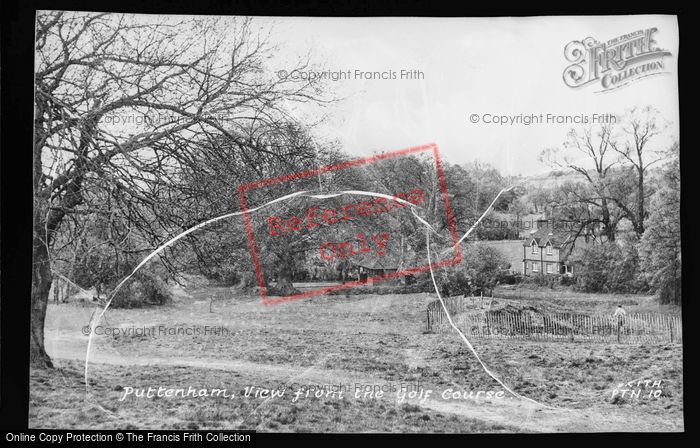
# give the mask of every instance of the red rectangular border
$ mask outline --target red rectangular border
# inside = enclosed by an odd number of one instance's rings
[[[407,269],[401,271],[368,278],[367,282],[396,278],[410,274],[428,271],[432,268],[438,268],[459,264],[462,260],[461,247],[457,244],[458,240],[454,219],[449,200],[444,173],[437,145],[433,143],[385,153],[365,158],[353,160],[339,164],[326,166],[293,174],[266,179],[242,185],[238,189],[252,256],[263,304],[269,305],[321,295],[332,291],[345,289],[366,284],[365,282],[355,281],[305,292],[293,295],[268,299],[255,243],[253,231],[248,209],[245,192],[254,189],[288,181],[365,164],[385,159],[427,151],[432,151],[435,158],[437,171],[448,221],[449,229],[456,247],[456,256],[452,259]]]

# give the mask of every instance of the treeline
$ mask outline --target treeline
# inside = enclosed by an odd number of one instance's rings
[[[578,287],[584,291],[603,292],[652,292],[657,294],[661,303],[681,305],[681,269],[680,192],[680,174],[679,145],[672,146],[668,153],[668,161],[658,172],[653,186],[654,192],[645,199],[649,212],[645,212],[643,227],[633,227],[625,232],[617,227],[612,239],[604,239],[598,244],[591,245],[573,260],[578,266],[576,273]]]
[[[656,293],[662,303],[681,304],[680,163],[679,143],[672,143],[669,126],[653,107],[634,107],[618,118],[614,124],[582,127],[570,130],[562,147],[542,151],[540,160],[551,167],[550,177],[524,178],[505,178],[494,168],[477,163],[449,169],[450,174],[465,180],[449,184],[450,192],[455,194],[455,205],[465,211],[461,223],[463,228],[468,228],[504,186],[516,186],[495,204],[490,225],[478,226],[472,238],[483,240],[521,239],[529,234],[531,219],[545,218],[556,228],[568,233],[577,241],[565,255],[575,267],[575,279],[542,276],[534,281],[546,284],[560,281],[587,292],[638,293]],[[461,272],[473,271],[462,280],[451,278],[452,285],[472,283],[488,288],[494,280],[478,281],[473,267],[464,267]],[[492,267],[487,269],[495,274],[500,270]],[[506,275],[501,273],[499,281],[506,281]]]
[[[238,185],[246,181],[223,169],[235,162],[262,179],[268,172],[308,156],[316,149],[299,140],[306,134],[294,131],[305,125],[293,119],[289,109],[296,103],[319,104],[329,100],[322,80],[298,80],[278,77],[267,65],[274,49],[251,19],[236,17],[143,17],[125,14],[50,11],[37,13],[35,39],[33,182],[34,188],[31,353],[33,366],[51,366],[44,348],[44,324],[50,288],[57,275],[77,280],[81,287],[102,287],[106,292],[150,252],[171,237],[209,217],[231,210]],[[163,252],[155,263],[174,274],[185,243]],[[157,296],[161,285],[145,279],[153,296]],[[301,61],[289,70],[307,70],[308,64]],[[228,164],[216,165],[224,157],[234,157]],[[151,278],[162,278],[161,273],[153,271]]]
[[[45,12],[37,13],[33,183],[34,187],[32,301],[32,363],[50,364],[43,347],[43,328],[51,281],[59,274],[86,288],[95,288],[102,299],[148,255],[170,238],[213,217],[242,210],[237,188],[244,184],[355,158],[336,142],[316,139],[313,126],[293,118],[289,108],[296,103],[328,104],[328,86],[321,80],[280,79],[266,64],[275,48],[262,39],[250,19],[197,17],[148,19],[118,14]],[[445,178],[458,230],[466,230],[480,217],[503,187],[518,183],[494,205],[494,214],[519,219],[532,213],[571,224],[578,235],[601,244],[582,260],[581,285],[588,290],[653,288],[667,301],[679,301],[680,258],[678,146],[669,155],[658,149],[655,140],[664,130],[650,108],[634,110],[617,128],[572,130],[560,151],[548,151],[543,158],[561,173],[576,173],[579,179],[556,186],[527,184],[527,179],[505,177],[486,163],[444,164]],[[245,287],[256,284],[246,231],[241,219],[222,220],[188,236],[161,253],[137,278],[146,299],[158,304],[166,301],[164,283],[189,270]],[[420,186],[429,199],[422,213],[438,235],[447,235],[448,223],[433,159],[417,156],[391,159],[362,170],[343,170],[251,192],[250,203],[260,205],[294,191],[366,190],[393,193]],[[309,239],[260,241],[265,280],[286,292],[296,272],[309,262]],[[425,254],[424,228],[415,219],[387,214],[381,224],[401,236],[403,254]],[[490,288],[503,263],[483,253],[467,264],[465,280],[481,276],[480,285]],[[478,227],[472,237],[479,239],[520,239],[519,228]],[[125,290],[117,300],[129,307],[136,290]],[[320,239],[331,232],[322,226],[308,236]],[[301,199],[283,207],[309,207]],[[434,241],[444,249],[450,238]],[[594,279],[617,271],[615,278]],[[601,270],[601,263],[620,262]],[[668,157],[676,161],[657,168]],[[306,69],[303,60],[294,70]],[[340,262],[334,269],[347,270]]]

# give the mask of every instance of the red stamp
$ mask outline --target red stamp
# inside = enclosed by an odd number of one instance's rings
[[[409,276],[413,274],[460,263],[462,258],[442,165],[437,145],[429,144],[262,180],[239,186],[239,194],[252,258],[263,304],[268,305],[320,295],[333,291]],[[343,282],[286,295],[269,296],[267,282],[269,276],[264,270],[255,236],[266,239],[267,247],[284,250],[269,250],[276,253],[274,265],[291,262],[302,252],[307,264],[334,266],[343,272]],[[419,223],[415,216],[410,216],[412,207],[433,212],[432,219],[440,221],[454,244],[454,257],[427,263],[427,254],[407,256],[412,251],[404,235],[406,221]],[[343,185],[366,176],[372,171],[371,188],[343,188],[344,192],[313,193],[328,202],[296,200],[292,206],[286,202],[277,202],[274,208],[258,210],[256,216],[262,215],[254,225],[247,203],[249,196],[253,192],[261,194],[260,200],[279,197],[299,190],[310,191],[308,187],[325,175],[332,180],[345,176]],[[416,172],[395,172],[390,170],[403,168],[408,170],[420,164],[417,158],[423,156],[423,166],[430,162],[425,158],[433,156],[434,182],[427,182],[425,173],[418,168]],[[412,231],[414,239],[426,234],[424,224],[419,225],[422,232]],[[347,275],[348,267],[354,267],[355,278]],[[384,171],[373,172],[381,166]],[[436,217],[437,212],[445,215]],[[389,191],[393,186],[397,191]]]

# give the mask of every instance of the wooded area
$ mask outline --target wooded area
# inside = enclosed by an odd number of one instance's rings
[[[267,30],[257,28],[253,19],[197,17],[147,17],[93,13],[41,12],[37,14],[33,178],[34,187],[32,305],[32,365],[51,366],[44,348],[44,323],[51,285],[63,277],[103,298],[149,253],[174,235],[215,216],[242,209],[236,192],[239,186],[254,181],[354,159],[347,149],[315,136],[315,123],[302,121],[291,111],[296,103],[321,108],[336,101],[321,79],[279,78],[265,63],[274,50],[267,40]],[[442,162],[457,229],[464,231],[476,221],[503,187],[517,184],[494,205],[494,217],[518,221],[534,214],[572,227],[576,236],[596,242],[580,256],[580,287],[590,290],[657,291],[664,302],[680,304],[680,201],[679,146],[662,147],[656,139],[666,131],[663,121],[651,107],[630,109],[617,125],[573,129],[561,149],[544,151],[542,160],[554,170],[549,177],[557,182],[542,185],[522,177],[509,177],[478,161],[464,166]],[[167,302],[167,283],[177,281],[179,273],[196,272],[230,285],[248,289],[256,284],[242,220],[219,221],[167,250],[136,277],[146,299]],[[259,205],[299,189],[319,191],[362,190],[390,194],[408,191],[407,185],[425,191],[424,217],[438,233],[447,235],[448,225],[433,161],[416,156],[390,160],[367,168],[302,179],[252,192],[249,202]],[[264,281],[283,295],[294,289],[293,281],[311,272],[314,262],[310,241],[332,235],[339,239],[377,225],[377,220],[341,234],[324,225],[302,231],[305,238],[265,239],[262,263],[269,275]],[[444,273],[480,288],[493,288],[508,268],[497,252],[481,249],[467,252],[465,268]],[[425,257],[424,228],[414,219],[391,212],[375,218],[397,235],[402,256]],[[472,238],[482,240],[522,239],[521,227],[478,227]],[[314,205],[302,198],[274,212],[292,215]],[[348,265],[343,259],[327,268],[339,278],[347,278]],[[263,234],[268,223],[261,219],[253,223]],[[299,61],[295,71],[304,69],[309,61]],[[122,292],[126,302],[136,290]],[[340,208],[343,200],[328,200]]]

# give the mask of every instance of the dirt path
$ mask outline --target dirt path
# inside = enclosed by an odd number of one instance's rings
[[[406,399],[406,403],[443,413],[455,414],[492,423],[515,426],[530,432],[593,432],[682,431],[683,428],[666,425],[662,428],[658,421],[644,415],[632,419],[627,409],[618,412],[572,409],[549,409],[515,398],[484,400],[446,400],[440,397],[441,390],[435,390],[430,398],[422,401],[418,399]],[[261,377],[283,384],[302,380],[317,384],[388,384],[386,380],[365,376],[355,372],[322,368],[315,366],[307,368],[285,364],[263,364],[233,359],[201,358],[124,357],[98,351],[93,352],[90,363],[131,366],[180,366],[228,371]],[[50,356],[54,358],[85,361],[87,338],[61,335],[55,333],[46,338],[53,343],[47,345]],[[422,362],[414,351],[408,351],[405,355],[417,363]],[[396,405],[396,395],[387,393],[384,398]],[[453,390],[463,390],[459,385],[454,385]]]

